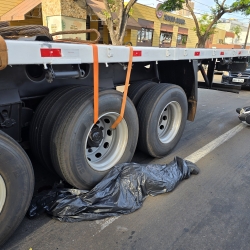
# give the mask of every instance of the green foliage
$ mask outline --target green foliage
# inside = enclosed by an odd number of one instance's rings
[[[133,14],[133,8],[131,7],[129,11],[129,16],[132,16]],[[128,2],[126,2],[125,1],[124,6],[127,6]]]
[[[110,37],[113,45],[122,45],[125,34],[126,26],[129,16],[132,15],[133,10],[132,9],[133,5],[138,1],[136,0],[128,0],[125,4],[124,0],[103,0],[104,5],[104,9],[101,12],[104,17],[107,27],[108,28]]]
[[[240,34],[242,30],[242,28],[238,25],[236,26],[235,26],[231,29],[234,33],[236,35],[237,39],[240,39]]]
[[[118,6],[115,0],[107,0],[109,7],[111,11],[112,12],[116,12],[118,8]]]
[[[114,1],[116,0],[107,0],[109,8],[110,8],[111,13],[117,13],[119,9],[119,5],[122,1],[124,7],[128,4],[126,1],[126,3],[122,0]],[[108,19],[112,17],[110,13],[109,11],[105,10],[106,9],[102,10],[102,14],[104,15],[106,19]],[[129,11],[129,15],[130,17],[133,13],[133,9],[131,7]]]
[[[106,19],[111,18],[111,14],[107,11],[106,10],[102,10],[102,14],[104,15]]]
[[[246,15],[250,15],[250,1],[248,0],[238,0],[233,3],[232,4],[229,8],[230,9],[235,9],[233,10],[241,12]]]
[[[187,42],[187,36],[185,35],[183,35],[181,39],[182,43],[182,45],[185,45]]]
[[[117,12],[118,10],[118,5],[115,0],[107,0],[107,3],[109,8],[112,14],[112,12]],[[111,14],[106,10],[102,10],[102,14],[104,15],[106,19],[111,18]]]
[[[207,14],[203,14],[198,20],[199,24],[199,29],[201,36],[206,35],[207,37],[207,38],[211,35],[215,33],[216,26],[215,23],[209,31],[208,28],[213,20],[215,18],[211,15]],[[195,26],[194,31],[197,31],[197,29]]]
[[[164,3],[160,6],[159,10],[164,10],[162,11],[170,12],[175,10],[179,10],[183,8],[183,4],[185,3],[185,0],[166,0],[168,1],[164,1]]]
[[[250,1],[248,0],[238,0],[234,1],[231,5],[228,5],[226,2],[226,0],[224,4],[221,4],[220,1],[216,0],[214,0],[215,4],[215,7],[212,7],[211,10],[211,14],[215,16],[219,13],[222,13],[223,11],[223,14],[226,13],[241,12],[242,14],[249,15],[250,13]]]

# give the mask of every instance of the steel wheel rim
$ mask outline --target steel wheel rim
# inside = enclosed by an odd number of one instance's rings
[[[175,101],[172,101],[166,105],[161,113],[160,117],[158,121],[158,136],[159,140],[163,143],[168,143],[172,141],[177,134],[179,130],[181,124],[182,116],[182,111],[181,107],[179,103]]]
[[[92,125],[88,133],[87,138],[85,142],[85,153],[88,163],[94,170],[101,171],[105,171],[113,167],[121,158],[125,151],[127,145],[128,139],[128,127],[125,119],[122,120],[115,130],[111,130],[110,128],[117,118],[118,118],[119,114],[114,112],[106,113],[99,117],[98,123]],[[103,128],[102,131],[103,138],[100,143],[98,147],[89,147],[88,143],[91,133],[97,125],[100,129]]]
[[[0,176],[0,215],[2,211],[6,200],[6,194],[7,192],[5,183],[1,175]]]

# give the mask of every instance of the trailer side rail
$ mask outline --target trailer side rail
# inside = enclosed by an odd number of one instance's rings
[[[61,43],[34,41],[5,40],[8,48],[8,65],[33,64],[70,64],[93,63],[93,56],[92,47],[84,44]],[[185,60],[192,60],[221,58],[242,57],[246,57],[250,55],[250,50],[242,49],[213,49],[191,48],[166,48],[144,47],[134,47],[133,58],[133,62],[160,61]],[[99,63],[108,63],[127,62],[129,57],[129,48],[124,46],[98,45],[98,59]]]

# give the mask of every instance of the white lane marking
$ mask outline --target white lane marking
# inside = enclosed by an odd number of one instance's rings
[[[244,128],[247,127],[242,123],[220,136],[216,139],[212,141],[195,152],[185,158],[185,159],[194,163],[198,161],[219,146],[234,136]]]
[[[100,230],[97,232],[100,232],[110,225],[111,224],[121,216],[115,216],[117,217],[105,218],[107,219],[98,220],[97,219],[96,224],[100,225]]]
[[[128,231],[128,228],[120,226],[117,226],[116,231],[124,232]]]
[[[185,159],[194,163],[198,161],[202,158],[208,154],[216,148],[221,145],[228,140],[234,136],[244,128],[246,127],[245,125],[241,123],[235,127],[217,138],[193,153],[185,158]],[[111,224],[121,216],[116,216],[118,217],[113,217],[97,221],[95,222],[101,226],[99,233]]]
[[[115,217],[109,218],[106,222],[101,225],[101,229],[98,231],[100,232],[110,225],[111,224],[121,216],[117,216]]]

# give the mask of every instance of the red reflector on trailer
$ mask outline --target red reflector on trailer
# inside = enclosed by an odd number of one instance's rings
[[[62,49],[56,49],[46,48],[42,48],[40,49],[41,53],[41,57],[62,57],[61,50]]]
[[[133,56],[136,57],[142,56],[142,51],[138,51],[134,50],[133,52]]]
[[[238,53],[240,56],[241,52],[241,51],[239,51]]]
[[[220,55],[224,55],[224,52],[220,52]]]
[[[200,51],[199,53],[198,51],[193,54],[196,56],[200,56]]]

